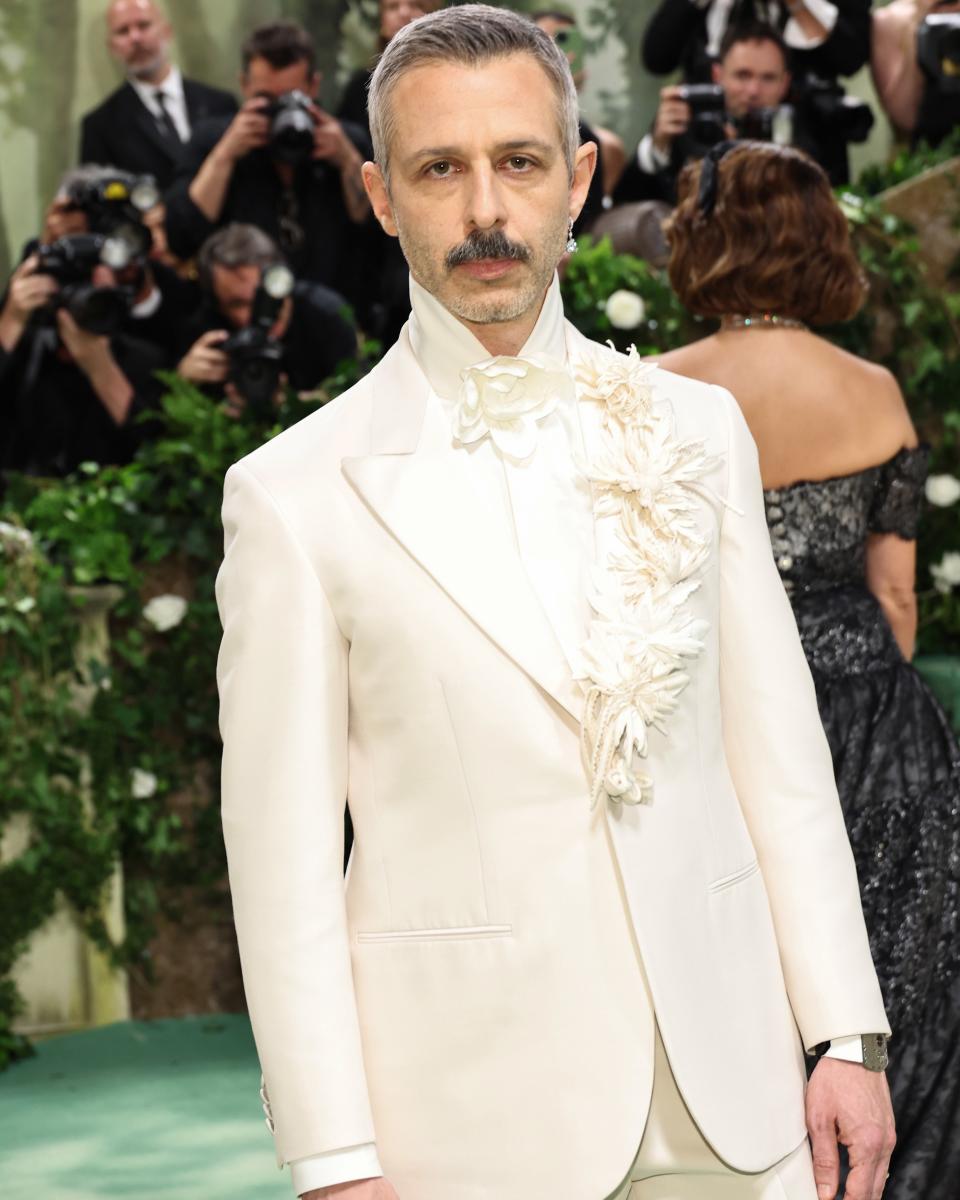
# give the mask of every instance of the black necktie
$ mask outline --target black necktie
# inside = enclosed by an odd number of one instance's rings
[[[179,132],[170,115],[165,103],[165,94],[161,88],[154,93],[154,97],[159,109],[159,114],[156,118],[164,134],[178,144],[182,142]]]

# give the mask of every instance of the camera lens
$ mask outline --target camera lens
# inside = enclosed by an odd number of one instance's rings
[[[99,288],[88,283],[67,290],[64,300],[64,305],[80,327],[92,333],[104,336],[112,335],[119,330],[129,310],[127,294],[117,288]]]

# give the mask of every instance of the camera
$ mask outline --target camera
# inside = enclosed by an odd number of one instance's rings
[[[280,161],[295,165],[309,160],[313,152],[315,123],[311,110],[313,101],[301,90],[292,90],[273,98],[263,111],[270,121],[269,138],[269,147],[273,156]]]
[[[874,123],[874,114],[868,104],[845,93],[841,85],[834,81],[825,80],[813,75],[807,75],[798,91],[798,108],[802,117],[806,120],[815,136],[819,131],[826,131],[847,143],[861,143],[866,141]]]
[[[129,244],[132,258],[145,258],[151,249],[152,235],[143,221],[145,213],[160,201],[160,194],[151,175],[136,176],[126,172],[119,171],[105,174],[95,180],[81,180],[68,187],[67,198],[70,207],[86,215],[90,232],[121,239]]]
[[[940,93],[960,94],[960,13],[934,13],[927,16],[919,27],[917,38],[917,56],[919,64]]]
[[[752,109],[737,118],[727,112],[724,90],[719,85],[705,84],[682,85],[678,93],[691,109],[690,135],[702,146],[711,146],[726,139],[728,135],[727,126],[732,126],[737,138],[786,144],[791,144],[793,139],[793,109],[788,105]]]
[[[65,308],[81,328],[98,335],[112,335],[118,331],[129,312],[133,301],[133,289],[128,287],[101,287],[93,284],[92,277],[95,267],[102,264],[121,271],[133,261],[129,243],[124,238],[95,233],[66,236],[37,249],[38,264],[37,272],[53,277],[59,284],[58,293],[45,313],[48,323],[57,308]]]
[[[679,97],[691,108],[690,136],[703,146],[711,146],[726,139],[726,102],[723,88],[713,84],[686,84],[679,87]]]
[[[228,379],[254,410],[262,414],[267,411],[279,384],[283,351],[281,343],[270,333],[285,300],[293,291],[294,277],[286,266],[278,263],[264,269],[254,300],[249,324],[231,335],[220,347],[229,359]]]

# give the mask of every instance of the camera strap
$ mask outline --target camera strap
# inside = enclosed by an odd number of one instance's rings
[[[46,354],[55,352],[58,342],[58,336],[55,330],[47,326],[34,326],[31,341],[28,349],[25,368],[17,391],[16,406],[19,410],[21,403],[28,400],[39,377],[43,360]]]

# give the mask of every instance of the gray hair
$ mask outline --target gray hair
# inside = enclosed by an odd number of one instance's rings
[[[476,67],[490,60],[518,53],[526,53],[535,59],[545,72],[555,92],[558,122],[568,175],[572,179],[575,156],[580,143],[578,101],[568,61],[555,42],[526,16],[484,4],[467,4],[429,14],[415,20],[397,33],[382,54],[369,84],[368,109],[375,160],[388,183],[388,151],[395,124],[390,104],[392,92],[399,78],[407,71],[428,63],[457,63]]]
[[[197,269],[200,283],[204,290],[211,292],[213,284],[213,269],[217,266],[229,269],[244,266],[256,266],[262,269],[284,261],[279,248],[269,236],[259,228],[249,224],[231,223],[212,234],[202,245],[197,256]]]

